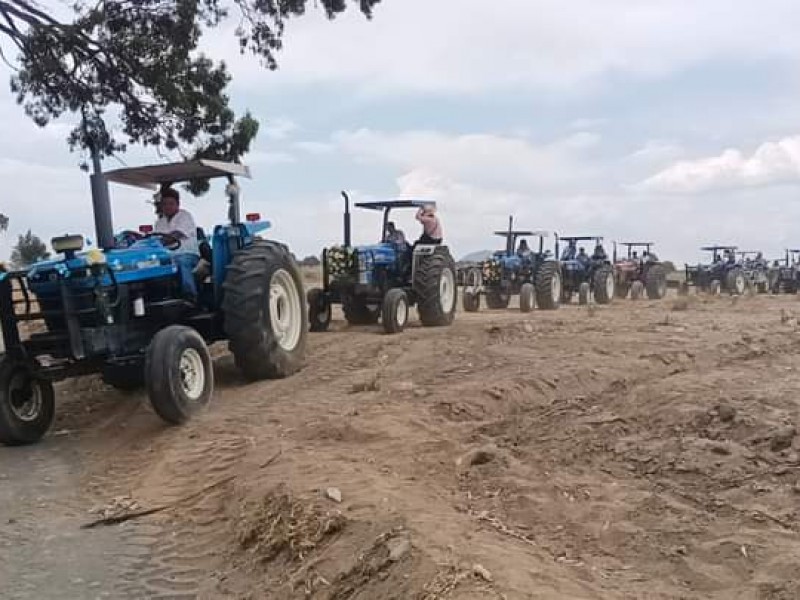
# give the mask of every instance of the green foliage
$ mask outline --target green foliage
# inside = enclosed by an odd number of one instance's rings
[[[237,120],[225,92],[231,77],[224,64],[197,51],[203,34],[232,18],[239,23],[235,33],[241,52],[254,54],[269,69],[277,68],[276,53],[280,51],[287,20],[305,14],[308,5],[322,8],[330,19],[348,9],[348,0],[104,0],[75,0],[71,19],[61,21],[30,0],[0,0],[0,43],[7,37],[17,49],[17,70],[11,81],[12,90],[29,115],[40,127],[65,114],[79,114],[82,123],[67,138],[72,148],[96,148],[102,156],[121,151],[130,143],[154,146],[181,152],[186,158],[201,156],[237,160],[247,151],[257,132],[259,123],[249,114]],[[367,18],[380,0],[352,0]],[[113,132],[107,121],[109,111],[116,112],[111,118],[120,123],[120,132]]]
[[[12,250],[11,259],[12,265],[16,268],[24,268],[38,261],[51,257],[44,242],[29,230],[24,234],[18,236],[18,241]]]
[[[0,214],[0,232],[7,231],[9,223],[9,219],[6,215],[2,214]]]

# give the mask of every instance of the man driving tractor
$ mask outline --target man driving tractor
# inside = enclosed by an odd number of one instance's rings
[[[200,259],[196,224],[191,214],[186,210],[180,208],[180,196],[177,190],[170,187],[163,187],[157,205],[160,214],[154,226],[154,231],[174,238],[177,242],[177,247],[172,250],[173,260],[178,268],[183,292],[187,300],[196,303],[198,292],[193,272]]]

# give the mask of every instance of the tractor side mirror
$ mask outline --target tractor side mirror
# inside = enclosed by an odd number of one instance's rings
[[[246,220],[249,222],[255,222],[260,221],[261,217],[260,213],[248,213],[246,216]]]
[[[147,235],[153,232],[154,229],[152,225],[140,225],[138,229],[140,230],[138,231],[144,235]]]

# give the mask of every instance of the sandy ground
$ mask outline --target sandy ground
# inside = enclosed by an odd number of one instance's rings
[[[60,385],[58,420],[51,435],[36,447],[0,449],[0,597],[12,599],[87,598],[376,598],[787,599],[800,597],[800,443],[797,439],[800,335],[798,298],[784,296],[625,302],[592,309],[574,306],[523,315],[514,310],[459,314],[452,328],[430,329],[412,326],[399,336],[384,336],[377,327],[348,327],[339,320],[331,332],[312,335],[307,368],[291,379],[254,384],[243,383],[222,347],[216,362],[217,392],[210,408],[184,428],[166,428],[148,407],[143,394],[120,394],[89,378]],[[101,516],[155,507],[166,509],[117,525],[81,530],[80,525]]]

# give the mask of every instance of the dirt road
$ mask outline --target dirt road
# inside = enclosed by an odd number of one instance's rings
[[[55,432],[35,448],[0,448],[0,578],[3,598],[515,598],[784,599],[800,597],[800,459],[795,431],[799,415],[800,302],[794,297],[621,302],[591,311],[576,306],[525,315],[513,310],[460,314],[453,328],[411,328],[399,336],[384,336],[375,328],[345,328],[312,336],[308,366],[297,378],[245,385],[223,351],[216,362],[217,393],[210,409],[184,428],[165,428],[146,406],[143,395],[122,395],[88,379],[64,384]],[[101,516],[154,507],[166,510],[113,526],[80,530],[80,525]]]

